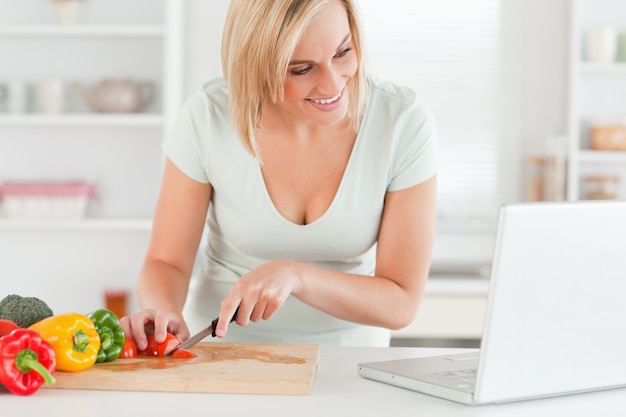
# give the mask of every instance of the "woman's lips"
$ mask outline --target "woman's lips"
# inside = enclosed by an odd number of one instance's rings
[[[333,111],[341,105],[343,97],[344,87],[339,94],[333,97],[324,99],[306,99],[307,102],[317,109],[323,111]]]

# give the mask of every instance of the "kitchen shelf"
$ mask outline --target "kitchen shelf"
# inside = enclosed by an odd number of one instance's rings
[[[152,226],[151,219],[112,219],[104,218],[66,219],[10,219],[4,218],[0,220],[0,230],[34,230],[38,231],[45,230],[51,231],[55,230],[70,231],[149,231]]]
[[[50,0],[0,1],[0,41],[2,52],[0,83],[9,86],[8,98],[0,103],[0,180],[60,182],[70,180],[91,180],[96,188],[83,217],[66,219],[9,217],[4,201],[0,199],[0,274],[4,291],[53,297],[50,304],[86,312],[103,304],[102,294],[111,289],[123,289],[129,292],[129,311],[138,311],[134,289],[150,239],[153,215],[159,191],[164,159],[161,144],[168,128],[173,122],[183,100],[184,0],[88,0],[77,24],[70,26],[57,25]],[[104,79],[126,79],[136,82],[151,82],[156,86],[154,98],[137,113],[109,113],[92,111],[77,82],[95,88]],[[40,112],[41,83],[49,78],[65,85],[65,112],[52,114]],[[23,95],[25,104],[11,113],[11,91],[14,85]]]
[[[105,37],[109,38],[124,37],[160,37],[164,35],[166,29],[161,25],[83,25],[71,26],[49,25],[16,25],[12,26],[0,26],[0,36],[5,37],[10,37],[14,36],[23,37],[76,37],[80,38],[89,37]]]
[[[601,164],[609,163],[616,164],[626,164],[626,151],[604,151],[584,150],[579,151],[579,161],[583,162]]]
[[[600,151],[591,149],[590,131],[594,126],[620,124],[626,119],[626,109],[623,104],[626,99],[626,62],[616,59],[611,62],[594,62],[586,61],[583,52],[585,31],[590,28],[605,26],[614,28],[618,35],[626,33],[626,3],[622,0],[570,0],[571,8],[570,23],[569,83],[568,134],[567,199],[573,201],[585,199],[585,178],[590,176],[617,177],[618,181],[614,192],[617,199],[626,199],[626,151],[618,150],[606,150]]]
[[[35,5],[30,2],[11,2],[0,4],[0,41],[3,45],[4,65],[0,67],[0,79],[2,83],[22,85],[27,104],[21,113],[10,113],[10,98],[0,104],[0,177],[13,181],[46,179],[51,181],[78,178],[93,178],[98,190],[99,204],[90,205],[85,219],[77,221],[15,221],[9,218],[0,219],[2,227],[22,229],[51,229],[86,230],[111,227],[121,233],[138,227],[134,221],[109,219],[148,219],[152,217],[159,189],[163,160],[161,144],[182,103],[182,84],[184,5],[180,0],[134,0],[131,8],[122,0],[90,0],[79,22],[73,25],[57,24],[46,0],[36,0],[42,4]],[[92,111],[74,84],[78,81],[97,86],[100,80],[117,78],[153,83],[156,88],[154,98],[138,113],[111,113]],[[39,84],[46,79],[53,79],[65,86],[65,113],[38,113]]]
[[[626,62],[619,62],[610,64],[606,64],[592,63],[584,61],[580,63],[580,72],[583,74],[605,74],[626,75]]]
[[[60,114],[56,115],[38,114],[4,114],[0,115],[0,126],[13,127],[117,127],[153,127],[158,128],[163,126],[165,122],[165,117],[161,114],[102,114],[95,113],[91,114]]]

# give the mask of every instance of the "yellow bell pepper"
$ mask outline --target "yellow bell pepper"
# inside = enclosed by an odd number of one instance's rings
[[[52,346],[56,354],[57,365],[55,369],[63,371],[80,371],[91,367],[96,361],[100,345],[100,337],[93,321],[84,315],[76,313],[68,313],[52,316],[33,324],[28,328],[36,332]]]

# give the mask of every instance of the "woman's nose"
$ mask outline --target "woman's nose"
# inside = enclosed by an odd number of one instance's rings
[[[341,76],[338,70],[330,66],[324,66],[320,72],[320,77],[318,83],[318,91],[323,94],[327,94],[330,96],[334,96],[340,92],[341,88]]]

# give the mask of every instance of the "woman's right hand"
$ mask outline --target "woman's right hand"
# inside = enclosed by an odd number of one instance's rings
[[[173,334],[181,343],[190,337],[190,332],[183,318],[182,314],[171,311],[152,309],[146,309],[131,315],[120,318],[120,323],[125,332],[126,337],[130,337],[134,340],[138,350],[145,350],[147,347],[147,336],[153,334],[157,343],[163,342],[166,338],[167,333]]]

